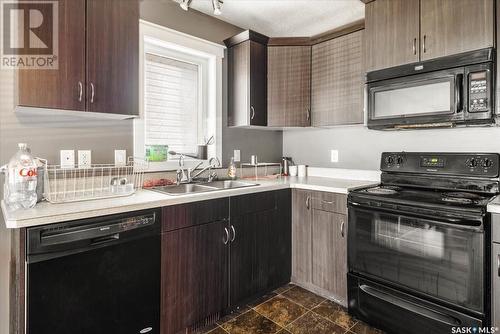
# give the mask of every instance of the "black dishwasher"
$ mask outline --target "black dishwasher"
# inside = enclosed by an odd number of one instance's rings
[[[27,334],[105,334],[129,334],[159,333],[160,303],[160,264],[161,252],[159,210],[150,210],[36,227],[27,229]]]

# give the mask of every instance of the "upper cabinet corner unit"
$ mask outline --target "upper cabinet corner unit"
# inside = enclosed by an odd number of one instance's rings
[[[23,107],[30,107],[113,114],[129,116],[139,115],[139,0],[58,0],[58,69],[52,70],[43,69],[19,70],[17,105]]]
[[[224,41],[228,49],[228,126],[267,126],[267,43],[269,38],[253,31],[247,30]]]
[[[494,0],[375,0],[366,4],[365,11],[365,48],[366,52],[365,63],[366,72],[445,56],[494,46]]]

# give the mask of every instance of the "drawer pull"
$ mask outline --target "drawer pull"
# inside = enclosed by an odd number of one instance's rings
[[[497,271],[498,271],[497,273],[500,278],[500,254],[498,254],[497,257]]]
[[[335,202],[332,201],[322,200],[322,203],[325,204],[332,204]]]

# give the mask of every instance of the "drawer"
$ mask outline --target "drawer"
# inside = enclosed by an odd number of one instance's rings
[[[280,191],[270,191],[266,192],[251,194],[236,196],[230,198],[230,205],[231,217],[239,216],[253,213],[265,211],[272,210],[277,208],[278,192]]]
[[[162,232],[166,232],[183,228],[217,221],[229,218],[229,198],[221,198],[223,199],[208,200],[164,207],[162,209]]]
[[[500,243],[500,214],[498,214],[492,213],[492,241],[495,242]]]
[[[347,195],[343,194],[332,193],[324,192],[311,192],[311,208],[314,209],[330,212],[342,214],[347,214]]]

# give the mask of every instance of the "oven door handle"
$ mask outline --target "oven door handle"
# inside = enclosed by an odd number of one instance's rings
[[[460,73],[455,75],[455,109],[457,114],[462,112],[463,110],[463,97],[462,99],[463,93],[463,79],[464,75]]]
[[[422,316],[445,324],[451,326],[461,326],[461,321],[451,316],[431,309],[417,304],[412,302],[407,301],[392,295],[386,292],[367,285],[363,284],[359,287],[363,292],[373,297],[404,309]]]
[[[416,218],[425,219],[433,222],[440,225],[451,226],[457,228],[461,228],[471,230],[482,231],[482,221],[463,218],[441,217],[422,215],[412,212],[405,211],[403,210],[399,211],[395,209],[393,210],[386,208],[382,208],[363,205],[359,203],[355,202],[349,202],[349,206],[350,205],[356,208],[367,209],[373,211],[382,212],[395,215],[402,216],[410,218]]]

